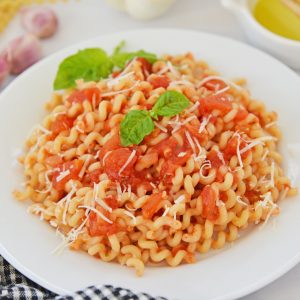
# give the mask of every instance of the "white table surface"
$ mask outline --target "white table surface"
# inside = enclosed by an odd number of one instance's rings
[[[245,41],[245,38],[238,24],[233,15],[221,7],[218,0],[178,0],[172,8],[162,17],[151,21],[145,22],[136,21],[127,15],[116,10],[107,5],[104,0],[88,0],[74,1],[70,0],[69,4],[57,4],[53,6],[57,12],[60,22],[60,28],[57,34],[53,38],[43,41],[44,53],[47,55],[66,46],[99,35],[124,30],[149,27],[162,27],[181,28],[205,31],[215,33],[233,38],[238,40]],[[241,300],[280,300],[284,299],[293,300],[300,299],[300,264],[285,275],[271,284],[257,292],[243,298]],[[9,26],[7,30],[0,35],[0,49],[4,47],[7,41],[23,32],[17,17]]]

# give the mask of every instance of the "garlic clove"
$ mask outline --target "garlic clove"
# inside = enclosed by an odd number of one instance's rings
[[[113,7],[120,10],[124,11],[126,8],[125,4],[125,0],[107,0],[105,1]]]
[[[171,6],[175,1],[176,0],[125,0],[126,8],[127,12],[133,17],[137,19],[144,20],[149,20],[157,17],[160,16],[166,12]]]
[[[11,41],[8,46],[7,49],[9,60],[11,67],[11,74],[18,74],[22,72],[30,66],[42,58],[42,50],[41,43],[38,38],[31,34],[26,34]]]
[[[10,64],[8,58],[7,52],[5,50],[4,52],[0,54],[0,86],[4,83],[10,72]]]
[[[58,25],[58,21],[56,16],[53,10],[49,8],[41,6],[35,7],[27,7],[22,10],[21,15],[21,21],[23,26],[25,30],[31,33],[40,38],[44,38],[52,36],[57,30]]]

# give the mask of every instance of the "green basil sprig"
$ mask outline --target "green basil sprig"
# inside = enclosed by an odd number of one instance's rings
[[[150,134],[154,129],[154,123],[152,119],[153,118],[158,120],[158,116],[164,116],[171,117],[181,113],[184,109],[188,107],[190,102],[187,97],[180,93],[175,91],[167,91],[161,95],[153,107],[151,111],[143,110],[133,110],[128,113],[123,120],[120,125],[120,130],[121,142],[122,146],[137,145],[142,142],[145,136]]]
[[[121,42],[115,49],[112,55],[110,57],[102,48],[90,48],[82,50],[64,59],[60,64],[54,83],[54,89],[59,90],[74,87],[76,79],[82,79],[85,81],[96,81],[108,77],[113,71],[114,67],[121,68],[121,69],[125,67],[126,63],[135,57],[143,57],[151,63],[154,63],[157,59],[156,55],[151,53],[145,52],[143,49],[135,52],[123,52],[121,51],[125,43]]]

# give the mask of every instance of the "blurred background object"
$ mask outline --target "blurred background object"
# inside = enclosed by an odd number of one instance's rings
[[[171,6],[176,0],[105,0],[114,7],[128,13],[131,16],[136,19],[143,20],[149,20],[160,16],[164,14]]]
[[[221,2],[225,8],[227,8],[235,14],[241,26],[249,40],[252,44],[268,52],[292,68],[300,70],[300,17],[294,10],[294,6],[300,9],[300,4],[299,0],[221,0]],[[293,10],[287,3],[293,3]]]
[[[40,38],[46,38],[52,36],[56,32],[58,24],[57,18],[53,10],[47,7],[39,6],[33,7],[24,7],[21,11],[21,19],[23,27],[26,31],[31,33]]]
[[[54,11],[48,7],[44,6],[39,6],[25,5],[36,1],[12,1],[8,2],[5,0],[0,0],[0,15],[3,15],[7,14],[7,18],[2,20],[3,21],[2,25],[7,25],[10,19],[20,10],[21,25],[19,26],[27,32],[9,41],[7,45],[4,48],[0,49],[0,87],[5,83],[9,74],[17,75],[21,73],[29,67],[41,59],[43,55],[40,39],[51,37],[57,30],[58,24],[58,20]],[[48,1],[39,1],[43,3]]]
[[[54,3],[62,1],[65,2],[68,0],[0,0],[0,33],[5,30],[8,25],[13,18],[14,18],[21,8],[27,6],[27,5],[38,4]]]

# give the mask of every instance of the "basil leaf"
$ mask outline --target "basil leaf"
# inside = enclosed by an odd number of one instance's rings
[[[126,63],[136,57],[140,57],[144,58],[149,62],[152,64],[156,61],[157,61],[157,57],[156,55],[152,53],[146,52],[144,50],[140,50],[135,52],[120,52],[120,45],[122,48],[122,44],[120,44],[115,50],[113,55],[111,57],[112,63],[116,66],[122,69],[126,66]]]
[[[137,145],[137,144],[141,143],[145,136],[151,133],[154,129],[154,124],[150,116],[148,111],[142,110],[132,110],[127,114],[122,122],[121,121],[120,128],[121,144],[124,146],[128,146],[133,144]]]
[[[107,55],[105,51],[99,48],[91,48],[82,50],[75,54],[70,56],[63,60],[59,67],[54,83],[54,89],[57,90],[73,87],[75,86],[75,80],[80,79],[87,81],[95,81],[104,78],[108,77],[111,72],[113,67],[112,63]]]
[[[162,116],[171,117],[176,115],[183,111],[184,109],[188,107],[189,103],[190,103],[187,97],[180,93],[176,91],[167,91],[161,95],[160,96],[155,104],[152,109],[150,113],[152,117],[157,119],[158,116]]]
[[[115,55],[119,53],[120,53],[121,49],[125,47],[125,41],[123,40],[114,48],[113,55]]]

